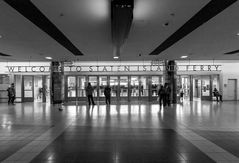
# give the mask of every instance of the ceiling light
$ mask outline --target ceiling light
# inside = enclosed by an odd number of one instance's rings
[[[51,60],[53,58],[51,57],[45,57],[46,59]]]
[[[188,57],[189,56],[181,56],[182,59],[184,59]]]
[[[117,56],[112,57],[115,59],[119,59],[119,57]]]
[[[239,36],[239,32],[238,31],[237,36]]]
[[[2,38],[2,35],[0,35],[0,38]]]
[[[108,0],[96,0],[98,1],[94,1],[94,3],[91,3],[91,1],[87,2],[85,2],[87,6],[86,5],[87,9],[88,11],[89,9],[89,13],[92,13],[92,18],[100,20],[104,20],[108,17],[109,13],[108,4],[109,3]]]

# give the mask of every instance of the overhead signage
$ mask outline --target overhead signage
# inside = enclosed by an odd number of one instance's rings
[[[8,72],[20,73],[33,72],[50,72],[50,66],[6,66],[8,70]]]
[[[166,69],[168,71],[221,71],[221,65],[179,65],[169,66],[165,67],[164,65],[111,65],[103,66],[105,65],[93,66],[80,66],[66,65],[68,66],[64,66],[64,72],[158,72],[163,71]],[[13,73],[18,73],[37,72],[50,72],[50,67],[48,66],[7,66],[7,68],[8,72]],[[58,71],[61,71],[61,67],[60,70]]]

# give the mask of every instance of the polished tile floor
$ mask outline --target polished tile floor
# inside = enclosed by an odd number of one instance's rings
[[[74,105],[63,106],[63,111],[59,111],[57,107],[46,103],[19,103],[15,105],[0,104],[0,162],[7,163],[25,163],[29,162],[36,163],[121,163],[212,163],[239,163],[239,103],[232,101],[226,101],[222,103],[203,101],[193,101],[195,102],[184,101],[184,103],[173,105],[170,107],[160,109],[159,105],[146,102],[140,102],[106,105],[101,103],[92,107],[83,104],[78,106]]]

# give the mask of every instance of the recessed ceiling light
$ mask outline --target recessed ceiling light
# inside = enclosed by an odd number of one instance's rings
[[[119,57],[117,56],[112,57],[115,59],[119,59]]]
[[[189,57],[187,56],[181,56],[182,59]]]
[[[46,59],[51,60],[53,58],[51,57],[45,57]]]
[[[2,38],[2,35],[0,35],[0,38]]]
[[[237,36],[239,36],[239,32],[238,31]]]

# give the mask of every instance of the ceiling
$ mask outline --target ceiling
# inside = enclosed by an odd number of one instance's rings
[[[0,0],[0,61],[46,61],[45,57],[51,56],[53,60],[60,61],[113,61],[113,47],[111,33],[111,19],[110,0],[25,0]],[[212,5],[207,11],[203,10],[209,3],[216,3],[220,7],[224,2],[224,0],[138,0],[134,0],[133,20],[130,31],[121,51],[119,60],[124,61],[128,61],[164,59],[171,59],[180,60],[180,56],[187,55],[187,60],[239,60],[239,2],[236,0],[225,0],[232,2],[230,4],[214,15],[198,24],[197,26],[185,33],[179,30],[180,28],[189,29],[188,23],[198,14],[197,18],[192,24],[205,18],[205,14],[215,10],[215,6]],[[13,7],[10,3],[18,3],[18,7],[26,2],[30,2],[33,6],[32,11],[28,8],[22,8],[24,12],[32,17],[33,21]],[[172,38],[164,49],[159,52],[155,49],[171,38]],[[40,28],[37,24],[45,24],[44,28],[52,30],[47,31]],[[172,37],[175,33],[181,35],[179,38]],[[62,36],[60,41],[52,36]],[[35,16],[40,13],[44,17]],[[202,9],[204,14],[199,14]],[[51,26],[47,24],[51,22]]]

